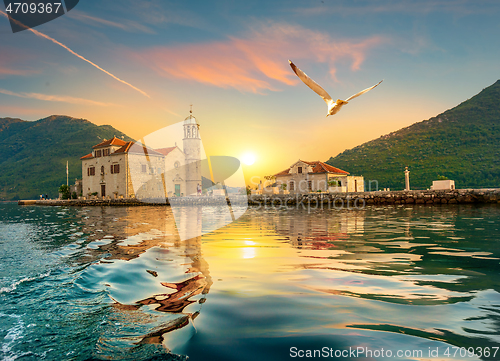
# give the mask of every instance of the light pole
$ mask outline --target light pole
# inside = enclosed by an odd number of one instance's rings
[[[410,182],[409,178],[410,170],[409,172],[408,167],[405,167],[405,172],[404,170],[405,176],[405,191],[409,191],[410,189]]]

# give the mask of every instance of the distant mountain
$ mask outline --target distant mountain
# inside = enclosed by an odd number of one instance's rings
[[[90,152],[92,147],[103,140],[116,136],[127,141],[133,140],[121,132],[108,125],[98,126],[84,119],[78,119],[66,116],[53,115],[37,121],[27,121],[15,118],[0,118],[0,191],[0,200],[38,198],[41,193],[45,193],[52,197],[56,197],[58,188],[62,184],[66,184],[66,161],[69,161],[69,184],[74,184],[75,178],[81,178],[82,174],[80,157]]]
[[[451,109],[428,120],[422,121],[351,149],[329,159],[327,163],[348,171],[352,174],[364,175],[366,188],[369,180],[378,180],[379,188],[404,189],[404,168],[408,165],[410,172],[410,184],[412,189],[426,189],[440,176],[455,180],[456,188],[500,187],[500,80],[470,99]]]

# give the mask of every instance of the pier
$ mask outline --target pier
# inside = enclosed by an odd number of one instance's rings
[[[330,193],[285,194],[269,194],[248,196],[248,202],[249,206],[272,205],[319,204],[329,204],[333,207],[349,204],[358,208],[370,205],[399,205],[403,204],[410,205],[479,204],[500,204],[500,188],[491,188],[487,189],[465,189],[443,190],[377,191],[368,192]],[[134,198],[112,199],[99,199],[83,200],[79,199],[69,200],[19,200],[18,205],[70,206],[126,206],[171,205],[181,206],[204,205],[224,205],[236,202],[239,206],[245,204],[245,195],[228,197],[220,196],[210,196],[178,197],[162,200],[141,200]]]
[[[344,193],[328,193],[286,194],[275,194],[253,195],[249,197],[249,204],[258,206],[261,205],[294,205],[302,203],[305,204],[330,204],[330,207],[340,207],[340,205],[351,205],[357,208],[363,207],[367,205],[398,205],[403,204],[410,205],[414,204],[425,205],[491,203],[500,204],[500,188],[494,188],[490,189],[465,189],[443,190],[419,190],[387,191],[356,192]]]

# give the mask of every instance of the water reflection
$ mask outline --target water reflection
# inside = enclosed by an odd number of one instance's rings
[[[181,241],[170,208],[161,207],[99,208],[95,207],[82,209],[83,224],[82,231],[87,237],[87,256],[81,258],[82,263],[92,262],[91,266],[83,272],[76,283],[87,291],[93,292],[104,289],[109,296],[112,309],[107,320],[102,321],[103,333],[99,340],[96,355],[100,357],[127,358],[133,359],[135,354],[144,354],[143,346],[155,344],[169,349],[180,342],[186,342],[194,330],[193,322],[200,312],[212,284],[207,262],[202,257],[200,236]],[[190,218],[201,214],[200,210],[193,207],[183,210]],[[202,224],[194,222],[189,230],[180,230],[185,233],[194,232],[201,235],[195,227]],[[173,331],[183,335],[173,337],[166,337]],[[188,333],[178,331],[183,328],[188,329]]]
[[[360,346],[375,349],[426,350],[440,346],[442,360],[444,347],[495,347],[500,341],[500,307],[499,286],[500,232],[498,207],[386,207],[352,211],[251,209],[234,224],[181,242],[169,207],[13,208],[5,212],[0,243],[3,250],[0,297],[1,305],[0,334],[5,357],[86,360],[91,355],[95,359],[137,360],[171,359],[210,360],[290,359],[288,350],[293,346],[309,349],[327,346],[342,349]],[[197,217],[204,209],[185,209]],[[209,211],[217,215],[217,207]]]
[[[252,214],[274,231],[296,250],[300,261],[292,263],[302,278],[294,277],[301,287],[336,297],[384,302],[385,307],[370,302],[364,311],[368,317],[346,321],[341,328],[384,331],[416,336],[432,340],[438,340],[460,347],[490,347],[500,340],[500,282],[498,278],[500,251],[497,208],[440,207],[413,208],[373,208],[363,211],[337,212],[333,211],[311,212],[295,210],[284,212],[272,210],[264,214]],[[413,306],[404,311],[399,307],[390,304]]]

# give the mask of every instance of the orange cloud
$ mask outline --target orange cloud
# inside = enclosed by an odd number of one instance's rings
[[[40,71],[33,70],[29,70],[13,69],[8,67],[2,66],[0,63],[0,76],[3,75],[14,75],[25,76],[37,73]]]
[[[28,98],[40,100],[49,101],[64,102],[72,104],[94,105],[101,106],[110,106],[114,104],[95,101],[82,98],[78,98],[69,96],[51,95],[44,94],[38,93],[30,93],[22,92],[18,93],[3,89],[0,88],[0,94],[2,94],[24,98]]]
[[[27,68],[22,69],[23,65],[22,65],[25,61],[26,54],[20,54],[20,52],[12,49],[7,48],[3,48],[2,52],[0,52],[0,76],[5,75],[14,75],[25,76],[41,72],[35,69]]]
[[[336,64],[342,61],[350,62],[352,71],[358,70],[365,59],[367,51],[384,40],[378,36],[373,36],[363,40],[333,40],[329,34],[311,30],[298,26],[275,24],[261,26],[257,29],[252,30],[246,38],[231,37],[228,40],[201,44],[180,45],[169,47],[158,47],[146,50],[140,55],[145,62],[161,75],[181,79],[187,79],[224,88],[235,88],[239,90],[259,93],[265,90],[278,90],[279,84],[292,85],[297,84],[298,80],[288,67],[288,59],[308,59],[329,64],[330,74],[335,78]]]

